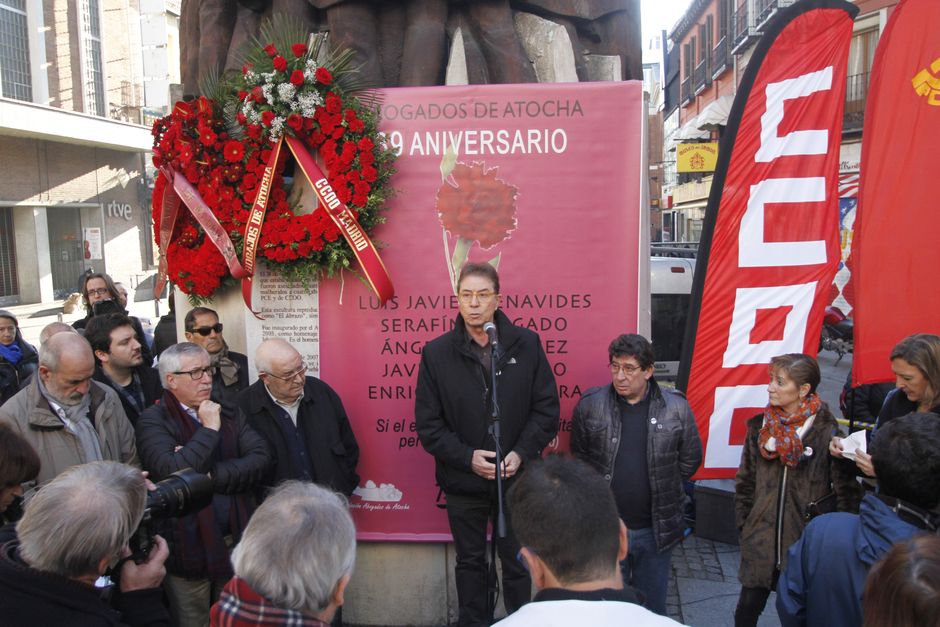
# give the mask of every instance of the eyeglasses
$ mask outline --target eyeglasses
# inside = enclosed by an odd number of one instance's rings
[[[202,379],[204,375],[208,374],[210,377],[214,376],[218,368],[214,366],[207,366],[209,367],[199,368],[187,371],[176,371],[171,374],[177,375],[181,375],[185,374],[189,375],[191,379],[196,380]]]
[[[283,376],[274,374],[269,372],[263,372],[262,374],[276,378],[285,381],[290,381],[294,379],[299,375],[304,375],[308,372],[309,368],[306,363],[302,363],[300,368],[288,374]]]
[[[223,330],[223,323],[216,323],[215,325],[208,327],[202,327],[194,328],[189,331],[192,333],[197,333],[202,336],[205,337],[209,336],[213,331],[217,334],[221,334]]]
[[[643,370],[642,366],[629,364],[625,364],[623,365],[611,362],[609,368],[612,375],[616,376],[622,372],[627,376],[631,376],[640,370]]]
[[[15,326],[0,326],[0,333],[14,333],[16,328]]]
[[[107,288],[96,288],[92,289],[88,289],[87,292],[89,296],[102,296],[110,294],[110,290]]]
[[[474,298],[476,298],[480,304],[487,304],[497,295],[492,291],[463,291],[459,293],[458,298],[462,303],[469,304],[473,302]]]

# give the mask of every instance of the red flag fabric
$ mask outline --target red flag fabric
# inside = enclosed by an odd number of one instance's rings
[[[816,354],[825,303],[840,260],[838,194],[838,165],[849,46],[856,7],[846,2],[831,0],[806,0],[781,11],[769,23],[750,60],[733,105],[709,199],[692,296],[692,307],[678,383],[686,391],[705,447],[703,464],[695,478],[732,478],[738,468],[747,419],[762,410],[767,403],[768,365],[773,356],[794,352]]]
[[[913,333],[940,333],[940,292],[934,284],[940,264],[940,218],[937,213],[937,182],[940,175],[936,146],[940,133],[940,2],[936,0],[902,0],[893,11],[875,53],[863,133],[860,193],[852,249],[855,290],[855,348],[852,379],[855,385],[894,379],[889,362],[890,351],[899,340]]]

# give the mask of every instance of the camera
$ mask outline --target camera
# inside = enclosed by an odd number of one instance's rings
[[[211,504],[214,491],[211,478],[207,475],[198,473],[189,467],[176,472],[157,484],[155,490],[148,491],[146,505],[140,524],[129,540],[133,560],[138,563],[145,562],[154,544],[157,525],[165,519],[179,517],[198,511]]]
[[[95,303],[92,307],[92,311],[95,316],[112,313],[125,313],[125,312],[118,302],[114,300],[104,300]]]

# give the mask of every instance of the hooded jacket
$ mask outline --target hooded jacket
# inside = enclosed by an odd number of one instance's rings
[[[819,516],[808,524],[803,535],[790,549],[788,565],[779,580],[777,591],[777,611],[783,626],[824,625],[828,627],[856,627],[862,624],[862,596],[868,571],[893,545],[909,538],[919,532],[919,528],[899,518],[893,510],[876,496],[870,493],[863,498],[859,515],[840,512]]]
[[[475,474],[470,467],[474,449],[493,450],[493,440],[487,431],[490,421],[488,401],[490,384],[483,366],[469,349],[469,337],[463,319],[458,315],[453,330],[429,342],[423,350],[419,368],[415,407],[416,429],[423,446],[435,459],[437,483],[447,493],[470,495],[489,495],[493,483]],[[559,403],[555,380],[537,333],[512,324],[506,315],[497,309],[494,318],[501,348],[497,364],[497,394],[501,412],[502,451],[504,456],[514,451],[525,461],[536,459],[558,431]]]
[[[39,389],[39,376],[34,376],[25,388],[0,408],[0,421],[5,422],[31,444],[39,456],[42,467],[35,483],[40,486],[49,481],[68,468],[85,462],[82,446],[79,438],[71,433],[51,408],[48,402]],[[134,430],[126,416],[116,393],[107,387],[92,380],[89,388],[90,402],[89,416],[98,436],[102,459],[140,466],[136,448]]]

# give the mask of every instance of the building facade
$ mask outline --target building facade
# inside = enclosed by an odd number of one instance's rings
[[[167,44],[154,44],[153,24],[173,25],[173,7],[154,0],[0,0],[0,166],[6,175],[0,181],[0,305],[52,301],[77,290],[81,273],[104,270],[133,289],[153,273],[154,261],[150,233],[150,120],[165,113],[169,96],[156,97],[161,80],[178,82],[178,63],[166,62],[164,72],[144,55],[173,57]]]
[[[669,35],[678,70],[666,87],[664,146],[665,171],[675,167],[675,155],[680,145],[719,141],[725,128],[733,100],[756,43],[770,19],[796,0],[694,0]],[[876,45],[896,0],[858,0],[854,3],[859,7],[850,48],[844,119],[843,123],[840,214],[843,220],[843,263],[848,255],[858,182],[861,138],[870,72]],[[674,241],[697,242],[700,236],[712,178],[710,172],[676,172],[672,176],[666,175],[663,193],[663,229]],[[848,284],[848,270],[844,263],[836,284]],[[851,308],[850,303],[836,300],[844,307]]]

